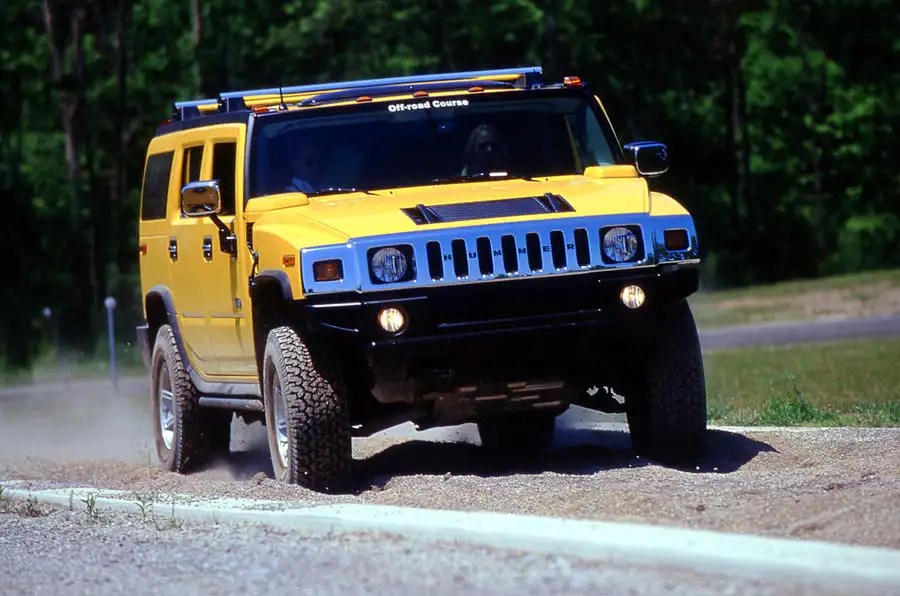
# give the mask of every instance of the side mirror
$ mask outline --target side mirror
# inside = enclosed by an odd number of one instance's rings
[[[184,216],[189,217],[202,217],[214,214],[218,214],[221,209],[221,198],[217,179],[210,181],[203,181],[191,182],[181,188],[181,209]]]
[[[638,141],[626,144],[623,148],[627,158],[629,158],[636,168],[639,174],[648,177],[654,177],[664,174],[668,169],[667,147],[661,143],[653,141]]]

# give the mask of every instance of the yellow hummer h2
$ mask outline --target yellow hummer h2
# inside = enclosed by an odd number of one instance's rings
[[[218,99],[176,103],[173,121],[160,127],[148,147],[142,197],[139,248],[146,323],[137,332],[150,371],[156,446],[164,468],[184,472],[227,450],[232,413],[266,423],[275,476],[318,490],[342,490],[350,479],[351,439],[409,420],[421,428],[475,421],[486,448],[535,449],[552,441],[555,417],[570,405],[626,413],[636,452],[656,458],[678,458],[699,452],[706,428],[704,379],[696,327],[685,298],[697,289],[698,245],[692,217],[676,200],[649,190],[645,178],[666,171],[666,147],[649,141],[620,146],[599,99],[576,77],[544,84],[539,67],[417,76],[223,93]]]

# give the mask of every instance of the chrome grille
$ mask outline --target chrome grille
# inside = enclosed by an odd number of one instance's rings
[[[689,215],[659,216],[637,214],[558,218],[451,228],[433,228],[426,230],[351,239],[346,243],[306,248],[301,251],[302,284],[305,293],[358,291],[362,292],[432,287],[445,284],[478,282],[498,279],[532,277],[649,266],[659,263],[696,260],[698,254],[694,225]],[[372,283],[367,255],[369,250],[387,246],[406,246],[413,256],[413,277],[403,282],[380,284]],[[629,227],[640,235],[638,260],[622,263],[604,261],[601,245],[601,231],[616,226]],[[342,259],[345,277],[338,282],[314,282],[313,265],[317,260]],[[689,231],[690,247],[686,250],[668,253],[663,244],[663,230],[672,227],[684,228]]]
[[[420,262],[426,265],[425,273],[431,281],[447,281],[470,280],[579,270],[603,263],[599,252],[601,227],[589,230],[582,227],[568,229],[561,227],[557,229],[533,230],[524,229],[515,233],[452,236],[428,241],[426,245],[426,255]],[[589,236],[593,236],[594,242],[589,241]]]

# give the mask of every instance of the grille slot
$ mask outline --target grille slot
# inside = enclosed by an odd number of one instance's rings
[[[574,231],[577,264],[581,267],[584,267],[590,265],[590,251],[587,231],[583,228],[579,228]]]
[[[429,241],[426,246],[427,258],[430,276],[432,280],[439,280],[444,278],[444,270],[440,243],[436,241]]]
[[[454,239],[451,244],[451,249],[453,260],[454,271],[458,279],[459,278],[465,278],[469,276],[469,267],[466,249],[466,245],[464,239]]]
[[[482,275],[493,275],[494,271],[493,258],[491,248],[491,242],[489,237],[479,237],[476,242],[478,257],[479,267]]]
[[[537,233],[531,232],[526,235],[526,244],[529,268],[533,271],[538,271],[542,269],[542,261],[540,237]]]
[[[566,268],[567,263],[564,237],[562,231],[555,230],[550,233],[550,241],[553,265],[557,269],[562,269]]]
[[[518,273],[518,261],[515,237],[512,235],[504,235],[501,239],[501,247],[503,255],[503,260],[504,268],[507,273]]]

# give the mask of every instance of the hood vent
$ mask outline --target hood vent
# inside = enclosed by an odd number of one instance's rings
[[[574,212],[573,208],[562,196],[550,193],[540,196],[524,197],[456,204],[433,205],[427,206],[421,203],[415,207],[404,208],[401,210],[418,225],[422,225],[504,217],[547,214],[552,213]]]

